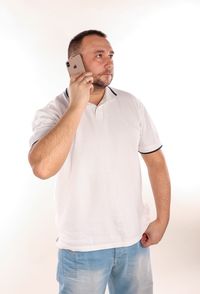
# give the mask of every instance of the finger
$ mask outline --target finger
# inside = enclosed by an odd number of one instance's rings
[[[148,243],[147,245],[147,242],[141,239],[140,242],[140,243],[143,248],[147,247]]]
[[[93,82],[93,74],[88,72],[89,73],[85,73],[85,74],[80,76],[77,80],[77,82],[81,83],[82,81],[86,82],[84,81],[90,81],[92,79]]]
[[[93,77],[83,77],[85,78],[78,83],[82,83],[87,84],[89,83],[93,83],[93,79],[94,81]]]
[[[150,242],[150,240],[145,241],[141,240],[141,242],[140,242],[142,247],[145,248],[149,247],[149,246],[153,244]]]
[[[94,87],[92,83],[90,86],[90,94],[92,94],[94,90]]]
[[[76,74],[74,76],[73,74],[70,78],[70,81],[71,83],[77,80],[77,79],[80,75],[81,74]]]
[[[71,81],[73,82],[77,81],[78,82],[82,81],[85,77],[90,76],[92,76],[92,73],[90,72],[84,72],[84,73],[72,76]]]
[[[145,247],[149,246],[150,244],[150,237],[147,233],[143,233],[141,241],[142,246]]]
[[[149,237],[149,235],[145,232],[144,234],[143,232],[142,239],[145,243],[146,242],[148,241]]]

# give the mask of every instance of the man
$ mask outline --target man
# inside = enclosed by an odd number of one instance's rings
[[[107,283],[111,294],[152,294],[152,279],[149,246],[158,243],[161,239],[166,229],[169,220],[170,202],[170,181],[160,141],[154,125],[144,106],[139,100],[129,93],[109,87],[113,77],[113,58],[114,52],[104,33],[94,30],[89,30],[79,34],[71,40],[68,50],[68,59],[80,53],[87,72],[71,77],[68,89],[58,96],[45,107],[37,111],[33,124],[33,134],[30,140],[31,149],[29,153],[29,161],[35,175],[42,179],[46,179],[57,174],[56,197],[57,202],[58,250],[58,261],[57,276],[60,294],[104,294]],[[142,202],[139,151],[147,166],[156,206],[157,218],[149,224],[145,218],[144,208]]]

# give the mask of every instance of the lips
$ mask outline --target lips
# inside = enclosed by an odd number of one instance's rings
[[[107,71],[105,72],[104,72],[100,74],[99,74],[96,76],[94,77],[97,78],[97,79],[102,77],[103,76],[112,76],[113,78],[113,72]]]

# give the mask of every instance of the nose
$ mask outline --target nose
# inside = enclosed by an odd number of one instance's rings
[[[112,70],[113,68],[113,61],[109,56],[106,60],[105,64],[105,68],[109,70]]]

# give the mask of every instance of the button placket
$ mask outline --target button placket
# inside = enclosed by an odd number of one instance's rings
[[[97,107],[96,106],[95,115],[97,120],[103,120],[103,107],[101,106]]]

